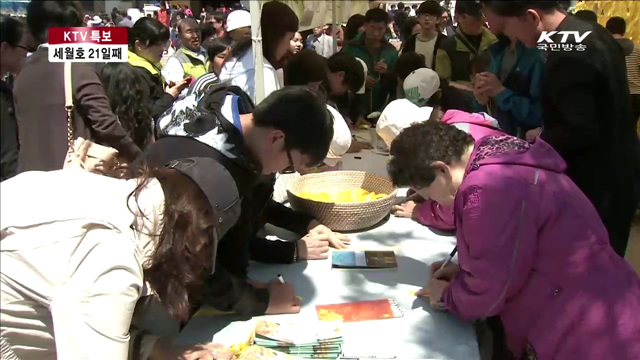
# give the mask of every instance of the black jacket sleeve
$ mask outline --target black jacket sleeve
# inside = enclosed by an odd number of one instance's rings
[[[204,303],[217,309],[223,311],[234,311],[240,314],[247,315],[260,315],[265,313],[267,309],[269,300],[269,294],[267,289],[256,288],[250,285],[246,277],[237,276],[230,273],[220,265],[216,264],[215,271],[205,282],[204,291]]]
[[[297,242],[289,241],[270,240],[259,237],[253,237],[249,243],[251,258],[252,260],[264,263],[283,264],[289,264],[293,263],[295,258],[297,258]]]
[[[277,227],[285,229],[298,234],[303,235],[307,233],[309,224],[314,220],[314,217],[308,214],[301,212],[297,212],[274,200],[270,199],[265,210],[267,222]]]
[[[143,89],[149,97],[151,101],[151,115],[154,121],[157,121],[162,114],[172,106],[175,99],[171,94],[165,92],[159,76],[154,76],[145,69],[141,68],[136,68],[137,72],[141,77],[143,81]]]
[[[556,60],[547,66],[546,78],[555,79],[549,93],[545,94],[556,104],[557,115],[545,119],[545,126],[541,138],[551,145],[560,155],[564,157],[590,147],[598,141],[602,125],[599,121],[597,108],[598,102],[594,95],[598,93],[597,71],[594,66],[583,60],[576,57],[569,57]]]

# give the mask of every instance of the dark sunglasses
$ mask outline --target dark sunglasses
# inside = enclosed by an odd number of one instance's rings
[[[289,166],[282,170],[281,173],[282,174],[291,174],[296,172],[296,170],[293,161],[290,151],[289,147],[288,147],[285,142],[285,147],[289,163]]]

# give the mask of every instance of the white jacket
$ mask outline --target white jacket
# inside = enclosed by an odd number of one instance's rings
[[[150,293],[143,279],[143,268],[156,246],[153,237],[143,235],[159,233],[164,205],[164,196],[159,182],[153,179],[136,201],[131,199],[128,207],[127,199],[137,186],[137,180],[120,180],[92,174],[79,170],[60,170],[49,172],[27,172],[1,183],[0,254],[1,283],[0,326],[2,333],[2,359],[10,358],[9,347],[20,360],[54,358],[63,359],[128,359],[129,353],[130,327],[135,306],[139,298]],[[142,356],[146,359],[155,340],[147,337]],[[133,213],[146,215],[146,219]]]
[[[253,51],[250,49],[239,58],[231,58],[223,67],[220,74],[220,82],[240,87],[244,91],[253,99],[256,104],[255,87],[255,69]],[[271,65],[267,59],[264,59],[263,75],[264,81],[265,97],[282,87],[276,69]]]

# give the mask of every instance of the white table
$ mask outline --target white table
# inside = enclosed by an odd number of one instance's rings
[[[319,260],[286,265],[251,264],[250,277],[262,281],[272,280],[277,274],[282,274],[285,280],[295,285],[297,294],[304,298],[301,314],[268,316],[269,320],[287,322],[304,322],[312,326],[317,319],[314,305],[389,298],[396,301],[404,313],[403,318],[342,324],[345,341],[345,352],[367,355],[394,356],[398,359],[455,359],[468,360],[479,359],[478,345],[472,324],[462,322],[450,314],[433,311],[426,300],[415,298],[410,292],[419,289],[425,282],[429,274],[428,263],[446,258],[455,244],[455,238],[444,234],[437,234],[425,227],[408,219],[391,217],[388,222],[372,230],[351,235],[353,240],[352,249],[369,249],[392,248],[397,252],[398,270],[332,270],[330,260]],[[193,318],[180,335],[178,341],[185,343],[201,341],[214,341],[229,345],[240,342],[247,337],[256,320],[239,320],[229,324],[230,318],[204,316]]]

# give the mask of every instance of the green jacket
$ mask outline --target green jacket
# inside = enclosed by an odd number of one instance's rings
[[[459,27],[455,35],[442,41],[436,55],[436,64],[435,69],[441,79],[465,85],[471,85],[471,62],[475,56],[463,42],[460,38],[466,39]],[[497,38],[489,30],[484,29],[480,45],[478,50],[478,54],[488,51],[489,46],[497,42]]]
[[[372,54],[367,48],[365,42],[365,33],[362,33],[354,39],[348,42],[342,52],[352,55],[362,60],[367,64],[368,70],[367,75],[381,79],[371,91],[367,90],[366,94],[370,99],[369,112],[382,111],[389,95],[394,96],[396,92],[394,69],[398,56],[398,52],[395,47],[386,41],[384,41],[379,55]],[[387,75],[381,76],[373,70],[376,63],[382,59],[387,65]]]
[[[173,55],[181,64],[185,74],[185,77],[190,76],[194,77],[194,79],[197,79],[204,74],[208,73],[210,63],[208,58],[204,64],[197,56],[197,54],[186,48],[182,45]]]

